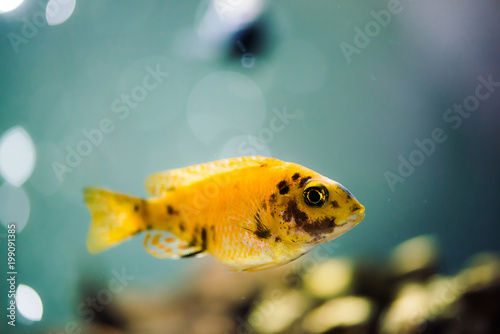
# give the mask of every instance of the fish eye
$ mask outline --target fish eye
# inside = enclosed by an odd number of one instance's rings
[[[312,183],[307,187],[306,187],[303,193],[303,197],[306,204],[313,207],[321,207],[327,203],[328,199],[328,191],[325,186],[319,183]]]

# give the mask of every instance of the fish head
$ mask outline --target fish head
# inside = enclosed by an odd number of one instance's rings
[[[361,222],[365,215],[365,209],[347,189],[339,183],[316,173],[309,173],[308,177],[302,179],[298,182],[290,182],[287,196],[282,196],[281,214],[280,237],[293,243],[298,243],[309,246],[314,246],[331,240],[345,233]]]

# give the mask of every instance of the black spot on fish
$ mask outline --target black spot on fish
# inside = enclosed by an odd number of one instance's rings
[[[186,231],[185,230],[185,227],[183,222],[180,222],[179,227],[182,232]]]
[[[353,205],[351,208],[351,212],[354,212],[362,208],[357,204]]]
[[[269,204],[272,205],[276,203],[276,194],[274,193],[270,195],[269,200]]]
[[[292,177],[292,180],[295,181],[300,177],[300,174],[299,173],[295,173]]]
[[[301,227],[307,224],[308,220],[309,219],[307,214],[299,209],[295,200],[290,200],[285,211],[284,210],[283,216],[284,220],[289,222],[293,220],[298,227]]]
[[[281,195],[284,195],[288,193],[289,191],[289,187],[286,182],[286,181],[282,180],[277,186]]]
[[[335,200],[331,202],[332,207],[335,208],[339,208],[340,207],[337,201]]]
[[[282,239],[278,236],[276,236],[274,240],[276,242],[280,242],[281,240]]]
[[[140,205],[136,204],[134,206],[134,211],[137,212],[139,211],[139,206]]]
[[[192,238],[188,245],[188,246],[193,247],[198,245],[198,227],[195,227],[192,234]]]
[[[304,186],[307,182],[308,181],[313,177],[310,176],[302,178],[299,184],[299,188],[305,187]]]
[[[140,212],[140,214],[144,220],[145,222],[146,220],[147,224],[153,224],[149,223],[150,219],[149,218],[149,213],[148,206],[145,200],[141,198],[141,202],[137,204],[136,203],[137,210],[134,206],[134,210],[136,210],[136,212]]]
[[[304,230],[308,233],[312,235],[316,234],[331,233],[335,227],[335,217],[326,217],[315,220],[314,220],[303,226]]]
[[[267,163],[263,163],[265,164],[261,164],[260,167],[264,167],[267,166]]]
[[[268,239],[271,235],[271,233],[269,229],[263,224],[261,220],[260,213],[258,212],[254,215],[254,219],[256,226],[256,230],[255,228],[254,234],[258,237],[262,239]]]
[[[201,243],[201,247],[203,251],[207,249],[207,232],[205,228],[202,228],[201,233],[202,242]]]
[[[170,205],[167,206],[167,211],[169,215],[175,215],[179,213],[178,211],[174,210],[174,208]]]

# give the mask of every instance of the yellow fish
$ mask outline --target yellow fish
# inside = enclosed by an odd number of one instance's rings
[[[231,266],[236,271],[253,271],[279,266],[298,258],[318,245],[331,240],[350,230],[364,218],[364,208],[345,187],[334,181],[300,165],[264,157],[244,157],[217,161],[153,174],[146,181],[146,189],[154,198],[143,199],[96,188],[86,188],[84,192],[85,201],[92,215],[92,221],[86,245],[91,253],[99,252],[141,232],[147,232],[143,245],[149,253],[160,258],[185,258],[209,253],[221,262]]]

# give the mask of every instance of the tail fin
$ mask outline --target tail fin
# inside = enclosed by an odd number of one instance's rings
[[[84,199],[92,215],[92,220],[87,240],[87,246],[90,253],[98,253],[114,245],[123,241],[141,231],[146,229],[146,223],[144,219],[144,215],[146,202],[142,199],[101,189],[93,188],[86,188],[84,191]]]

